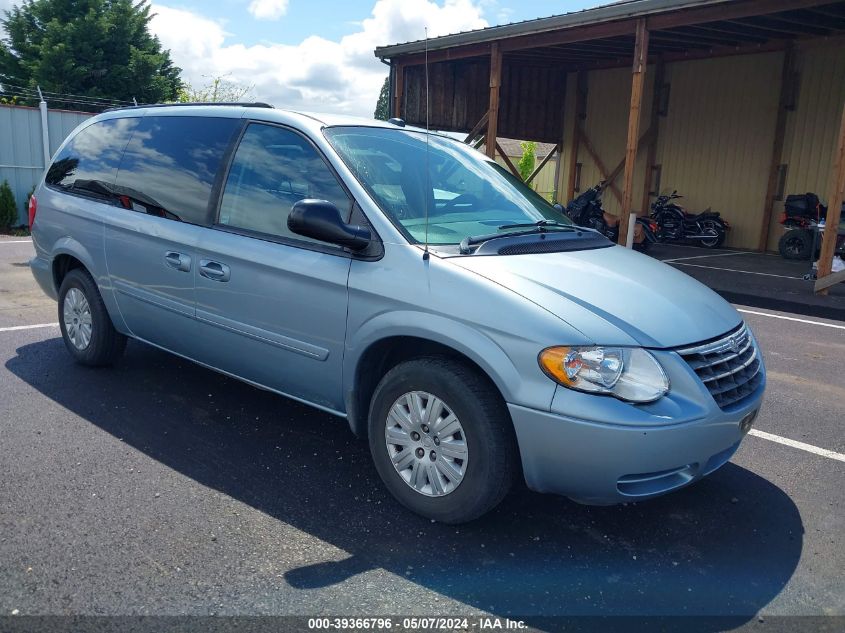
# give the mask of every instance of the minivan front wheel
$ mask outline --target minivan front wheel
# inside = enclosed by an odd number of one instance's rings
[[[509,490],[516,471],[516,449],[511,422],[500,396],[489,382],[470,367],[449,358],[431,357],[401,363],[387,373],[376,388],[371,404],[369,423],[369,444],[377,470],[388,489],[403,505],[422,516],[447,523],[461,523],[477,518],[497,505]]]
[[[79,267],[68,272],[62,282],[59,293],[58,311],[59,323],[65,345],[77,362],[90,366],[100,366],[112,364],[123,352],[126,344],[126,337],[115,330],[95,282],[88,272]]]

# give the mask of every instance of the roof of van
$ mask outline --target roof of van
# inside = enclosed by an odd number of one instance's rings
[[[195,103],[161,104],[131,106],[122,108],[112,108],[103,112],[111,115],[130,114],[145,110],[155,110],[156,114],[171,114],[178,112],[188,115],[207,114],[217,111],[226,111],[231,117],[234,110],[240,112],[246,109],[255,110],[263,119],[272,120],[279,118],[294,116],[307,118],[325,126],[333,126],[352,125],[391,128],[395,129],[395,124],[380,120],[339,114],[277,109],[265,103]]]

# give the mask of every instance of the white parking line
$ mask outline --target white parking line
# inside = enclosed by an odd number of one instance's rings
[[[0,328],[0,332],[4,332],[24,330],[53,327],[57,327],[60,325],[57,323],[48,323],[44,324],[24,325],[20,326],[4,327]]]
[[[681,262],[677,262],[677,265],[694,267],[732,272],[780,278],[800,280],[802,279],[802,277],[798,277],[757,272],[709,266]]]
[[[785,320],[798,322],[815,325],[832,328],[845,330],[845,325],[841,325],[826,323],[804,319],[756,311],[738,308],[736,308],[738,312],[763,316]]]
[[[33,241],[30,239],[26,239],[22,240],[0,240],[0,244],[13,244],[26,243],[30,243]]]
[[[684,261],[688,260],[705,258],[722,257],[729,256],[751,254],[756,254],[749,252],[730,252],[726,253],[719,253],[706,255],[702,255],[661,260],[662,262],[666,263],[670,263]]]
[[[831,450],[825,449],[808,444],[755,429],[751,429],[748,434],[764,439],[802,450],[821,456],[840,461],[845,462],[845,454],[839,453]]]

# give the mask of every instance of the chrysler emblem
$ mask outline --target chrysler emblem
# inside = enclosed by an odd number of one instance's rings
[[[729,342],[729,344],[730,348],[733,353],[737,353],[739,350],[739,339],[736,337],[732,337]]]

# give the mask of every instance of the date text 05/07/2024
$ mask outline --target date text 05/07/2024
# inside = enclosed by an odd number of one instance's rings
[[[308,619],[308,630],[371,630],[375,631],[396,629],[401,630],[444,630],[448,631],[463,630],[520,630],[528,628],[524,621],[497,617],[409,617],[397,618],[389,616],[385,617],[320,617]]]

